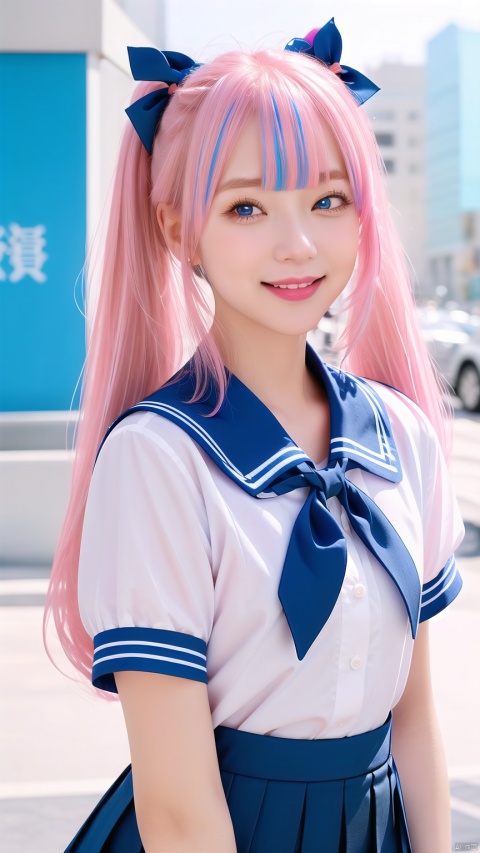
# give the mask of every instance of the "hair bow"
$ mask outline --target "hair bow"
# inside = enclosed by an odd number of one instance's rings
[[[153,143],[158,124],[171,96],[182,81],[187,75],[200,66],[189,57],[179,52],[160,51],[154,48],[146,47],[127,47],[132,74],[135,80],[164,82],[166,86],[148,94],[133,103],[125,110],[136,131],[148,153],[152,153]]]
[[[285,50],[305,53],[314,57],[340,76],[342,80],[349,88],[360,106],[380,89],[368,78],[356,70],[340,63],[342,48],[342,38],[333,18],[321,28],[308,33],[305,38],[294,38],[285,46]]]

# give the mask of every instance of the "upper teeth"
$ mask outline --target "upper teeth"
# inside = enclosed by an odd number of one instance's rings
[[[301,284],[289,284],[287,285],[277,284],[272,285],[277,288],[286,289],[295,289],[304,288],[310,285],[312,283],[305,283]]]

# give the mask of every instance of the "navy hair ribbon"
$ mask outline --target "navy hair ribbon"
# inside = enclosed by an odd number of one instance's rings
[[[380,89],[368,78],[355,69],[340,63],[342,48],[342,40],[341,35],[332,17],[328,23],[318,30],[313,30],[304,38],[294,38],[285,46],[285,50],[304,53],[313,57],[324,64],[337,74],[340,78],[349,88],[360,106]]]
[[[135,80],[162,82],[165,86],[146,95],[133,103],[125,110],[136,131],[148,153],[152,153],[153,143],[156,131],[162,115],[173,93],[172,84],[176,88],[187,75],[200,66],[189,57],[179,52],[160,51],[154,48],[146,47],[127,47],[132,74]]]
[[[201,66],[189,57],[179,52],[162,51],[149,47],[127,47],[132,74],[135,80],[156,81],[165,85],[137,100],[125,110],[148,153],[151,154],[156,131],[161,118],[176,88],[186,76]],[[325,26],[308,34],[306,38],[294,38],[286,45],[285,50],[303,53],[313,56],[337,74],[348,87],[360,105],[377,92],[379,88],[363,74],[348,66],[340,66],[342,43],[341,36],[332,18]]]

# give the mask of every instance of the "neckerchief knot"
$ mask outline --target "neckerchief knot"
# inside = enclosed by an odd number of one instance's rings
[[[309,494],[296,520],[291,534],[279,587],[279,595],[292,635],[299,659],[303,658],[329,618],[340,594],[346,572],[347,552],[344,531],[327,507],[327,500],[335,496],[343,508],[351,526],[369,550],[385,568],[400,589],[412,619],[416,619],[415,613],[418,608],[415,590],[405,596],[405,584],[402,577],[404,568],[413,563],[408,550],[389,521],[373,500],[346,477],[348,461],[345,457],[320,470],[310,462],[301,463],[272,481],[266,493],[284,495],[298,488],[309,487]]]
[[[332,497],[338,496],[345,486],[345,475],[347,460],[338,461],[332,466],[322,469],[315,469],[308,481],[315,487],[320,489],[326,500]]]

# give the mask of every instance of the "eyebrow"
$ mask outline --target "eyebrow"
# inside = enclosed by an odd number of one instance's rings
[[[233,178],[217,186],[215,195],[226,190],[251,187],[260,187],[264,184],[261,178]],[[329,180],[348,180],[348,177],[345,172],[338,170],[333,170],[329,172]],[[319,176],[319,184],[326,182],[327,178],[326,173],[322,172]]]

